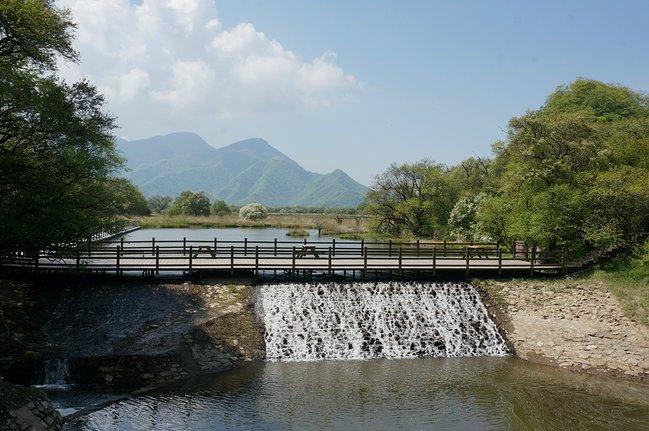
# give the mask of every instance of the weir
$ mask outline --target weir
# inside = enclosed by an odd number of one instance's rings
[[[320,283],[304,284],[292,283],[263,285],[260,290],[260,311],[265,327],[266,352],[268,360],[299,361],[388,358],[412,358],[428,356],[456,357],[463,356],[503,356],[509,354],[505,341],[489,316],[475,288],[467,283],[417,283],[381,282],[377,283]]]

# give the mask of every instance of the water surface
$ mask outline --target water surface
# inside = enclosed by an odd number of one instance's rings
[[[255,365],[214,376],[202,377],[197,381],[117,403],[68,424],[66,430],[330,430],[335,429],[376,430],[447,429],[452,430],[517,429],[536,430],[607,430],[611,429],[646,430],[649,423],[649,387],[573,373],[558,369],[530,364],[515,358],[502,358],[431,358],[387,360],[302,362],[272,362]]]

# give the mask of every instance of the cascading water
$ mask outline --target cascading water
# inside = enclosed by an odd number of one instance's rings
[[[262,286],[260,293],[261,311],[266,330],[265,335],[267,358],[271,360],[302,361],[329,359],[409,358],[425,356],[503,356],[509,353],[503,338],[490,318],[476,290],[471,285],[462,283],[412,283],[390,282],[383,283],[274,284]]]
[[[69,364],[67,359],[49,359],[44,361],[41,381],[42,381],[41,387],[64,388],[69,385]]]

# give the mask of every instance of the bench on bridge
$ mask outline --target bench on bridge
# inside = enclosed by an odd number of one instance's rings
[[[305,245],[301,247],[301,248],[296,254],[295,258],[301,258],[306,257],[306,255],[310,253],[314,255],[315,257],[319,259],[319,255],[315,246],[311,246]]]
[[[468,259],[469,258],[477,257],[478,259],[483,258],[489,258],[489,252],[494,251],[491,248],[478,245],[470,245],[466,247],[466,251],[468,255]]]
[[[211,250],[213,249],[209,246],[203,245],[199,245],[195,253],[194,252],[193,257],[197,257],[199,253],[204,252],[204,253],[208,253],[214,258],[216,258],[216,250]]]

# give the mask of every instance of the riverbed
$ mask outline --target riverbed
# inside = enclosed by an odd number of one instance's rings
[[[296,362],[266,362],[215,375],[200,377],[196,380],[118,402],[67,424],[66,430],[265,430],[298,429],[316,430],[349,429],[353,430],[436,429],[454,430],[503,429],[555,430],[562,429],[611,429],[642,430],[649,424],[649,387],[638,384],[573,373],[564,370],[529,363],[513,357],[472,358],[426,358],[391,360]],[[68,402],[79,405],[82,400],[69,395]],[[60,409],[65,406],[55,399]]]

